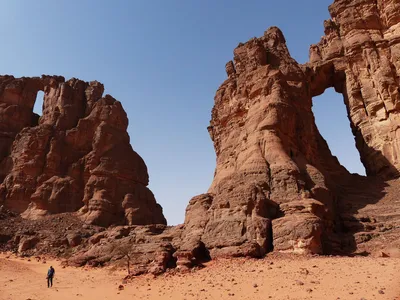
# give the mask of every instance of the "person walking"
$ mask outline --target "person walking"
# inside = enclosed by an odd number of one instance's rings
[[[49,269],[48,268],[47,276],[47,280],[48,288],[51,287],[52,287],[53,283],[53,278],[55,274],[55,270],[51,265]]]

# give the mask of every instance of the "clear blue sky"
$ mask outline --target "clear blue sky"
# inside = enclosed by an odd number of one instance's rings
[[[148,166],[150,177],[150,187],[163,208],[170,225],[183,222],[186,205],[192,196],[206,192],[212,180],[215,164],[215,154],[207,130],[216,89],[225,79],[225,63],[232,59],[233,48],[255,36],[261,36],[269,26],[279,26],[284,33],[292,56],[300,62],[307,62],[309,45],[318,42],[323,33],[323,20],[329,18],[328,6],[333,0],[228,1],[216,0],[154,0],[150,1],[120,0],[113,1],[91,0],[41,0],[37,1],[1,0],[0,27],[2,40],[0,50],[1,64],[0,73],[19,76],[62,75],[68,78],[75,77],[88,81],[97,80],[105,84],[106,91],[122,102],[130,121],[129,132],[134,149],[143,157]],[[320,130],[341,162],[352,172],[364,172],[355,148],[341,95],[329,91],[315,101],[314,110]]]

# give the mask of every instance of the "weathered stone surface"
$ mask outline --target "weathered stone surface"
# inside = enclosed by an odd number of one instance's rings
[[[21,253],[32,248],[36,246],[36,245],[39,241],[39,239],[38,238],[34,236],[35,237],[25,237],[21,238],[19,244],[18,249],[18,253]]]
[[[187,209],[185,225],[186,240],[201,240],[210,251],[211,256],[226,255],[240,255],[261,256],[272,249],[273,234],[283,241],[275,244],[275,248],[282,250],[310,251],[318,253],[322,253],[321,236],[324,231],[331,231],[329,220],[333,219],[334,188],[329,173],[348,174],[332,156],[325,142],[317,130],[311,109],[312,101],[309,91],[308,78],[301,68],[290,56],[282,33],[277,27],[271,27],[262,37],[238,46],[234,52],[234,67],[232,62],[227,64],[228,78],[217,91],[209,130],[217,156],[217,164],[214,180],[207,194],[192,199]]]
[[[341,0],[333,3],[329,8],[332,19],[325,21],[325,35],[318,44],[310,46],[310,63],[304,66],[306,70],[310,75],[311,92],[312,96],[320,95],[327,87],[335,86],[337,92],[342,93],[347,107],[352,129],[356,139],[356,144],[368,175],[376,175],[388,179],[398,176],[400,168],[400,132],[399,128],[400,120],[400,80],[400,2],[396,0],[361,1]]]
[[[187,207],[182,249],[176,253],[188,258],[191,250],[199,243],[204,243],[212,256],[225,255],[244,255],[259,256],[274,248],[281,251],[323,253],[337,246],[335,239],[345,231],[346,215],[359,187],[358,178],[348,173],[331,154],[325,141],[318,132],[312,111],[312,97],[322,94],[326,88],[333,87],[343,95],[360,155],[369,176],[377,175],[384,180],[399,177],[400,163],[399,117],[400,107],[400,1],[364,1],[336,0],[329,9],[333,19],[324,22],[325,35],[319,44],[310,46],[310,63],[300,65],[290,57],[282,32],[275,26],[266,31],[263,37],[252,39],[234,49],[234,59],[226,64],[227,79],[217,91],[209,129],[217,157],[217,164],[213,182],[207,194],[193,198]],[[364,199],[365,204],[378,200],[372,196]],[[379,191],[379,185],[371,181],[371,186]],[[353,236],[355,244],[363,238]],[[360,220],[356,218],[354,224],[360,224]],[[352,189],[350,182],[356,183]]]
[[[129,262],[130,274],[135,275],[146,273],[158,274],[163,272],[168,268],[176,267],[176,260],[173,256],[176,247],[175,243],[179,241],[180,231],[176,227],[169,228],[164,225],[149,225],[147,226],[133,226],[117,227],[98,234],[90,239],[91,246],[82,248],[82,251],[73,256],[68,260],[68,264],[74,266],[81,266],[87,264],[94,266],[100,266],[112,263],[118,261],[121,266],[127,267]]]
[[[20,216],[10,216],[5,219],[0,219],[0,251],[8,251],[27,256],[57,257],[64,259],[67,264],[75,266],[89,265],[94,266],[115,265],[125,269],[129,263],[130,275],[137,275],[145,273],[159,274],[170,268],[175,268],[177,259],[174,254],[181,241],[180,237],[182,230],[182,226],[171,227],[161,224],[130,226],[111,226],[107,228],[86,224],[74,213],[64,213],[60,214],[50,214],[34,220],[30,219],[25,219]]]
[[[74,247],[75,247],[81,244],[82,240],[82,238],[80,234],[78,233],[71,233],[67,235],[67,238],[69,246]]]
[[[148,174],[143,160],[131,148],[126,130],[128,121],[120,103],[108,95],[102,98],[103,86],[97,82],[86,83],[73,78],[67,82],[61,77],[23,78],[0,77],[0,183],[0,249],[15,251],[22,247],[26,256],[35,253],[63,256],[73,265],[129,264],[131,274],[136,275],[148,272],[157,274],[171,267],[186,269],[217,256],[245,256],[260,257],[272,250],[299,253],[380,253],[385,256],[398,254],[400,240],[399,223],[400,209],[397,197],[400,190],[399,172],[400,28],[400,2],[396,0],[337,0],[329,7],[333,19],[325,21],[325,35],[319,44],[310,46],[310,63],[301,65],[291,58],[282,31],[272,26],[263,36],[239,45],[234,52],[234,59],[226,64],[227,79],[217,91],[209,131],[218,158],[214,180],[207,193],[194,197],[186,208],[185,224],[167,228],[161,209],[148,187]],[[343,94],[358,150],[369,177],[349,174],[332,154],[317,129],[312,111],[312,97],[321,94],[328,86]],[[32,109],[38,89],[45,92],[43,116],[33,115]],[[96,224],[107,225],[123,222],[126,226],[99,228]],[[74,213],[53,214],[78,211],[81,219]],[[14,212],[22,213],[23,219]]]
[[[119,102],[109,95],[103,96],[104,86],[96,81],[88,83],[74,78],[67,81],[62,77],[46,76],[39,78],[23,78],[17,79],[11,76],[2,76],[0,80],[0,180],[0,201],[8,209],[20,213],[27,218],[37,218],[50,213],[72,212],[80,210],[81,216],[86,222],[105,226],[115,223],[143,224],[166,223],[160,207],[148,187],[148,175],[145,163],[130,145],[127,131],[128,121],[126,114]],[[43,114],[39,119],[33,112],[33,106],[39,90],[44,91]],[[124,198],[130,200],[123,205]]]

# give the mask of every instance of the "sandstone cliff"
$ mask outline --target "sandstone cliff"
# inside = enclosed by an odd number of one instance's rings
[[[242,255],[261,256],[272,249],[302,253],[326,253],[346,246],[345,237],[348,228],[363,227],[362,222],[354,216],[362,207],[379,199],[366,199],[356,205],[354,201],[365,184],[380,189],[375,180],[361,182],[359,178],[348,173],[331,154],[327,144],[318,132],[312,112],[312,97],[319,95],[328,87],[334,87],[336,91],[343,94],[358,149],[368,175],[384,179],[398,178],[400,168],[400,118],[400,5],[399,1],[337,0],[329,8],[332,19],[325,22],[325,35],[319,44],[311,46],[309,63],[301,65],[291,58],[281,31],[275,27],[270,28],[263,36],[239,45],[234,51],[234,59],[226,64],[227,79],[217,91],[209,129],[217,157],[217,163],[214,180],[207,194],[193,198],[187,206],[182,254],[190,255],[190,249],[202,243],[210,250],[212,256],[227,255]]]
[[[266,31],[263,37],[251,40],[235,49],[233,62],[229,62],[226,67],[228,78],[217,91],[209,130],[217,156],[217,165],[214,180],[207,194],[193,199],[188,206],[185,225],[190,238],[201,239],[214,255],[234,254],[241,255],[263,255],[272,248],[273,243],[277,250],[311,251],[317,253],[322,253],[322,234],[331,228],[335,210],[335,185],[330,176],[331,172],[338,176],[347,175],[346,171],[331,154],[326,143],[319,133],[311,110],[312,102],[308,77],[299,64],[291,58],[282,33],[278,28],[274,27]]]
[[[384,1],[358,1],[342,0],[333,3],[329,8],[332,19],[324,21],[325,35],[318,44],[310,46],[310,62],[304,67],[310,78],[310,92],[312,96],[320,95],[327,87],[334,86],[337,92],[343,94],[357,147],[368,175],[377,175],[382,178],[393,178],[399,176],[400,164],[400,131],[398,127],[400,123],[400,2],[396,0]]]
[[[104,89],[103,85],[96,81],[88,83],[74,78],[67,81],[62,77],[52,76],[43,76],[39,78],[15,78],[11,76],[1,76],[0,81],[0,183],[0,203],[10,210],[32,219],[48,214],[80,211],[81,217],[88,223],[106,226],[112,224],[167,224],[161,209],[148,187],[148,175],[145,163],[130,145],[127,131],[128,119],[120,103],[109,95],[102,97]],[[32,112],[38,91],[44,91],[43,114],[40,118]]]

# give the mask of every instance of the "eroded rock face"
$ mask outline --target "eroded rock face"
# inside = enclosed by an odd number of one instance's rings
[[[348,173],[330,153],[326,143],[317,130],[311,108],[312,102],[307,76],[299,65],[291,58],[281,31],[275,27],[266,31],[263,37],[251,40],[235,49],[234,54],[234,61],[227,64],[227,72],[228,78],[217,91],[209,130],[217,156],[217,164],[214,180],[207,194],[192,199],[187,209],[185,224],[188,240],[201,240],[211,252],[212,256],[225,255],[243,255],[260,256],[271,250],[274,235],[275,249],[322,253],[322,234],[330,229],[334,214],[334,194],[335,186],[329,174],[343,175]]]
[[[80,209],[81,216],[86,222],[106,226],[114,223],[147,224],[167,224],[160,207],[148,187],[148,177],[147,168],[143,160],[130,146],[127,130],[128,120],[120,102],[108,95],[102,97],[104,89],[103,85],[96,81],[88,83],[74,78],[66,81],[61,77],[22,78],[16,79],[11,76],[2,76],[0,80],[0,183],[0,202],[8,209],[20,213],[27,218],[35,218],[51,213],[73,212]],[[43,114],[40,118],[32,112],[37,93],[44,90]],[[128,194],[139,211],[132,215],[129,220],[125,218],[126,210],[131,208],[122,204]]]
[[[193,198],[187,207],[183,240],[182,255],[188,253],[200,243],[204,243],[212,255],[243,255],[260,256],[270,250],[273,244],[276,250],[303,253],[324,253],[331,245],[335,235],[340,234],[348,200],[349,184],[354,179],[331,154],[325,141],[318,132],[312,111],[312,97],[319,95],[328,87],[335,87],[336,91],[343,94],[357,146],[368,175],[376,175],[384,179],[397,178],[400,168],[400,131],[399,127],[400,95],[400,1],[361,1],[339,0],[330,6],[332,19],[325,22],[325,35],[319,44],[311,46],[309,63],[301,65],[291,58],[282,33],[278,28],[273,27],[266,31],[263,37],[252,39],[234,49],[234,59],[226,64],[227,79],[217,91],[209,129],[217,157],[217,163],[214,180],[207,194]]]
[[[306,67],[310,75],[311,92],[312,96],[319,95],[328,87],[334,86],[338,92],[342,93],[347,107],[352,129],[356,139],[356,144],[368,175],[377,175],[388,180],[398,176],[400,168],[400,78],[400,2],[396,0],[360,1],[341,0],[333,3],[329,8],[332,19],[324,22],[325,35],[318,44],[310,46],[310,62]]]

